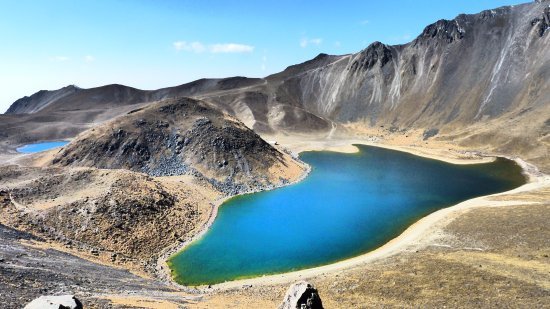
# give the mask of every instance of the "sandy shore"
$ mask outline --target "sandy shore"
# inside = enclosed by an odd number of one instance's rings
[[[343,139],[339,140],[327,139],[299,139],[281,136],[277,140],[284,146],[297,153],[308,151],[332,151],[344,153],[354,153],[360,151],[353,144],[359,144],[371,146],[410,153],[419,156],[455,164],[474,164],[491,162],[495,160],[495,155],[462,150],[446,144],[442,145],[432,144],[422,145],[418,145],[402,143],[394,143],[383,141],[379,141],[375,138],[363,139]]]
[[[523,169],[529,180],[527,184],[513,190],[496,194],[474,198],[444,209],[435,212],[421,219],[409,227],[399,236],[377,249],[359,256],[328,265],[286,273],[233,281],[212,285],[212,289],[225,290],[250,286],[264,285],[285,284],[326,274],[373,262],[401,252],[415,250],[423,245],[422,239],[426,240],[433,236],[444,226],[450,222],[465,210],[478,207],[497,207],[515,205],[519,203],[512,201],[499,201],[491,200],[492,197],[508,194],[531,191],[550,186],[550,176],[539,173],[537,169],[518,158],[509,158],[515,160]],[[405,145],[393,145],[372,140],[356,139],[329,140],[325,139],[313,139],[313,140],[277,137],[278,143],[296,153],[307,151],[332,151],[348,153],[353,153],[359,150],[352,144],[360,144],[401,151],[424,157],[443,161],[455,164],[472,164],[492,162],[497,157],[486,154],[463,152],[453,149],[438,147],[434,148]],[[219,207],[227,199],[223,199],[214,204],[213,214],[208,223],[201,232],[183,245],[171,250],[169,255],[163,255],[159,262],[164,263],[170,255],[182,249],[190,243],[203,235],[214,221]],[[297,182],[306,177],[306,172]],[[164,274],[170,276],[169,271]],[[203,286],[200,290],[207,290]]]

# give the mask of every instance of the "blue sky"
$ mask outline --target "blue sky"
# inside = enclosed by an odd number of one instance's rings
[[[194,1],[96,0],[92,1],[56,0],[0,0],[0,112],[4,112],[14,100],[42,89],[53,90],[72,83],[86,88],[113,83],[123,84],[143,89],[153,89],[176,85],[205,77],[251,76],[262,77],[279,71],[290,65],[308,60],[320,53],[339,54],[358,52],[375,40],[390,44],[406,43],[419,34],[426,25],[442,18],[450,19],[461,13],[474,13],[504,5],[517,4],[525,1],[490,0],[438,1],[434,0],[386,1],[302,1],[298,0],[260,1]]]

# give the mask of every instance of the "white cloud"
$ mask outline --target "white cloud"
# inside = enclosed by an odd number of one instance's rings
[[[368,20],[363,20],[359,22],[359,24],[364,26],[365,25],[369,24],[371,22]]]
[[[300,46],[303,48],[307,47],[309,45],[320,45],[322,42],[323,41],[322,38],[311,38],[313,39],[306,38],[302,38],[300,42]]]
[[[87,55],[84,57],[84,61],[88,63],[95,61],[95,57],[94,57],[91,55]]]
[[[210,53],[246,53],[253,52],[254,46],[247,45],[234,43],[220,43],[216,44],[206,45],[200,42],[195,41],[195,42],[178,41],[173,43],[173,47],[178,51],[187,51],[197,53],[209,52]]]
[[[339,41],[335,41],[334,44],[335,47],[340,47],[341,46],[341,42]]]
[[[173,43],[174,48],[179,51],[189,51],[197,53],[201,53],[205,51],[206,50],[205,46],[202,43],[198,42],[194,42],[178,41]]]
[[[54,56],[56,57],[52,57],[51,56],[50,61],[58,62],[62,62],[70,60],[70,58],[65,56]]]
[[[249,45],[230,43],[226,44],[216,44],[209,46],[209,48],[210,52],[215,53],[248,53],[253,51],[254,47]]]

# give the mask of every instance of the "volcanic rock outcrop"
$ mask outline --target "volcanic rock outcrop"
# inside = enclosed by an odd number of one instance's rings
[[[125,169],[146,173],[152,176],[169,176],[190,174],[206,179],[220,191],[228,193],[235,193],[267,186],[284,184],[289,181],[288,175],[302,169],[300,165],[287,154],[276,149],[263,140],[255,133],[235,118],[219,111],[213,106],[205,102],[187,98],[165,100],[142,109],[135,110],[101,126],[96,127],[81,134],[59,152],[53,160],[55,166],[81,166],[108,169]]]

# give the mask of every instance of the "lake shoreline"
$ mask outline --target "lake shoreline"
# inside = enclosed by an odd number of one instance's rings
[[[46,141],[41,141],[34,143],[24,144],[17,146],[15,150],[19,153],[24,154],[31,154],[43,152],[53,150],[62,147],[66,145],[71,141],[67,140],[44,140]]]
[[[390,145],[378,142],[358,139],[330,140],[300,141],[294,143],[281,142],[282,145],[298,153],[308,151],[330,151],[346,153],[354,153],[360,150],[352,144],[358,144],[382,148],[409,153],[418,156],[456,164],[475,164],[492,162],[498,157],[503,157],[514,161],[522,168],[522,172],[526,177],[526,184],[509,191],[473,198],[452,206],[434,212],[418,220],[407,228],[404,232],[380,247],[358,256],[322,266],[278,274],[261,276],[248,279],[239,279],[209,286],[185,286],[178,283],[174,280],[167,262],[171,255],[182,250],[192,242],[201,237],[206,233],[215,220],[220,206],[226,201],[235,196],[225,197],[211,204],[213,209],[208,221],[194,236],[182,243],[163,252],[157,261],[157,277],[163,281],[188,291],[199,292],[205,292],[210,289],[223,290],[245,287],[252,285],[268,285],[286,283],[349,268],[381,259],[405,251],[411,246],[415,246],[415,240],[434,231],[436,225],[442,221],[449,222],[454,219],[459,211],[475,207],[492,206],[506,206],[501,203],[485,201],[489,197],[532,190],[550,184],[550,179],[540,172],[533,166],[520,159],[505,156],[484,154],[477,152],[468,152],[460,156],[444,156],[436,149],[424,148],[420,150],[413,147]],[[305,179],[312,169],[306,163],[307,169],[296,181],[285,185],[293,184]],[[245,195],[253,192],[246,192]]]
[[[235,197],[269,190],[273,190],[298,183],[305,179],[311,173],[311,166],[308,164],[300,160],[299,162],[303,164],[304,172],[297,178],[290,182],[276,185],[271,188],[266,188],[250,190],[234,195],[224,196],[210,203],[212,210],[206,223],[194,234],[184,240],[184,241],[164,249],[157,259],[157,263],[155,269],[155,274],[157,278],[163,282],[179,288],[183,288],[188,291],[196,291],[196,288],[179,284],[175,280],[172,275],[168,261],[171,256],[183,250],[192,243],[205,235],[213,224],[218,214],[220,207],[227,201]]]

